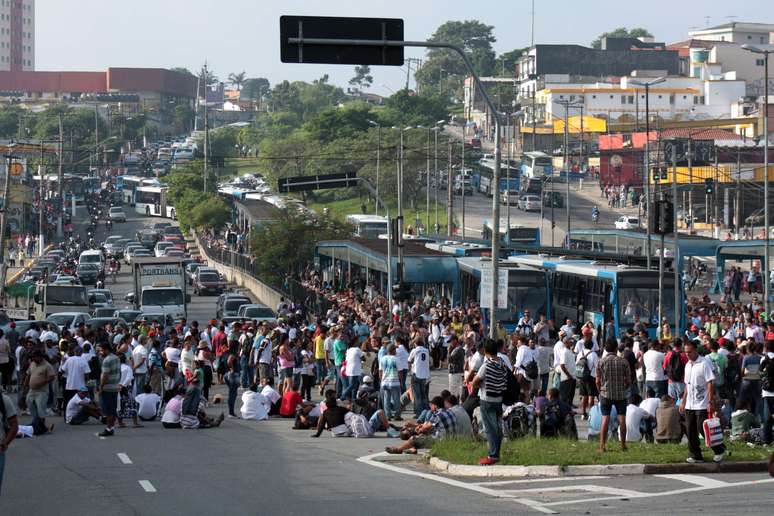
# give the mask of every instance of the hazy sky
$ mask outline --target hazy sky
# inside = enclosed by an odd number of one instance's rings
[[[353,67],[282,64],[279,57],[279,15],[306,15],[396,17],[405,19],[405,38],[421,40],[429,37],[439,25],[448,20],[477,19],[494,27],[497,53],[530,45],[530,0],[229,0],[36,0],[36,70],[102,70],[110,66],[165,67],[182,66],[197,70],[206,59],[219,78],[225,79],[230,72],[246,71],[249,77],[266,77],[273,83],[283,80],[310,80],[327,73],[333,82],[345,87]],[[535,39],[536,43],[574,43],[586,45],[600,33],[621,26],[644,26],[660,41],[674,42],[686,38],[691,27],[705,27],[708,15],[710,25],[725,23],[734,15],[736,21],[774,22],[774,5],[771,0],[743,0],[733,5],[728,0],[623,2],[619,0],[535,0]],[[405,81],[405,69],[374,66],[374,92],[383,93],[400,88]],[[423,57],[420,49],[407,49],[406,56]]]

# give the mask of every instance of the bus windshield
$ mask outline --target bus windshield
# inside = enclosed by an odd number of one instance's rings
[[[637,318],[643,322],[654,325],[658,324],[658,309],[659,293],[658,288],[644,287],[618,287],[618,308],[619,326],[623,328],[634,324]],[[662,299],[662,304],[663,315],[669,322],[674,323],[674,291],[671,285],[664,288]]]
[[[45,290],[45,300],[47,305],[87,305],[86,292],[86,288],[82,286],[46,285]]]
[[[182,291],[178,289],[147,289],[142,292],[141,304],[144,306],[179,305],[184,304]]]

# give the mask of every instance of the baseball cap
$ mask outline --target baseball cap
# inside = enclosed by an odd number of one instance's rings
[[[84,392],[88,393],[89,392],[87,387],[83,386],[78,389],[79,392]]]

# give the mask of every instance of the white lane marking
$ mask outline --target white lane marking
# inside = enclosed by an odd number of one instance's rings
[[[671,474],[667,475],[655,475],[656,477],[681,481],[687,483],[707,487],[726,487],[730,484],[727,482],[721,481],[704,476],[684,474]]]
[[[149,480],[138,480],[139,483],[144,490],[149,493],[153,493],[157,492],[155,487],[153,486]]]
[[[503,491],[499,491],[480,486],[459,481],[433,474],[409,470],[375,460],[372,460],[376,457],[388,455],[384,452],[378,452],[367,456],[359,457],[357,461],[365,463],[369,465],[405,475],[433,480],[440,483],[477,492],[489,496],[512,499],[537,511],[547,514],[557,514],[555,511],[545,508],[537,502],[530,500],[517,498]]]
[[[117,453],[117,455],[120,461],[124,464],[132,464],[131,460],[126,453]]]
[[[519,480],[520,479],[487,482],[473,482],[472,485],[489,486],[498,486],[519,483],[533,483],[556,482],[565,482],[583,480],[589,480],[606,479],[611,477],[605,476],[580,476],[574,477],[569,476],[565,477],[536,478]]]
[[[763,479],[733,483],[726,483],[722,486],[715,486],[703,487],[705,486],[687,488],[663,492],[643,493],[639,493],[635,496],[625,498],[647,498],[659,496],[670,496],[696,492],[706,491],[721,488],[728,488],[741,487],[751,485],[755,485],[774,482],[774,479]],[[574,504],[589,502],[596,503],[600,501],[615,500],[620,500],[622,496],[612,496],[608,497],[598,497],[591,500],[578,499],[566,501],[550,502],[543,504],[547,506],[554,506]]]

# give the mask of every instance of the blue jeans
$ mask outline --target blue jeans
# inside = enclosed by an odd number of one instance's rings
[[[502,434],[501,418],[502,414],[502,402],[493,403],[482,400],[480,402],[480,410],[488,443],[488,456],[492,458],[499,458],[500,454],[500,449],[503,435]]]
[[[685,384],[682,382],[670,382],[668,385],[668,392],[669,396],[676,400],[681,398],[685,389]]]
[[[650,389],[654,390],[656,396],[655,397],[659,399],[663,396],[667,394],[667,379],[662,381],[646,381],[646,388],[650,388]]]
[[[229,415],[235,415],[234,409],[240,383],[239,378],[239,373],[234,372],[230,372],[225,375],[224,379],[228,387],[228,405]]]
[[[335,379],[336,393],[338,399],[342,399],[342,394],[346,386],[345,383],[346,379],[341,377],[341,366],[334,365],[332,369],[334,374]]]
[[[139,394],[143,392],[143,388],[146,382],[146,373],[134,373],[134,395],[135,397]]]
[[[248,357],[244,356],[240,358],[241,382],[241,386],[244,388],[248,388],[252,384],[254,375],[254,367],[249,367],[248,365],[249,361]]]
[[[430,407],[427,397],[426,388],[427,380],[418,378],[414,375],[412,375],[412,391],[414,399],[413,403],[414,405],[414,411],[415,417],[419,417],[422,411]]]
[[[390,387],[382,386],[381,390],[384,410],[385,414],[387,418],[394,418],[400,415],[401,413],[400,395],[401,395],[399,386]]]
[[[358,389],[360,385],[361,376],[351,376],[346,378],[347,385],[345,389],[342,394],[340,399],[347,399],[351,395],[352,399],[356,397]]]
[[[316,366],[315,370],[316,376],[316,383],[321,386],[327,374],[327,370],[326,365],[324,359],[316,359]]]

